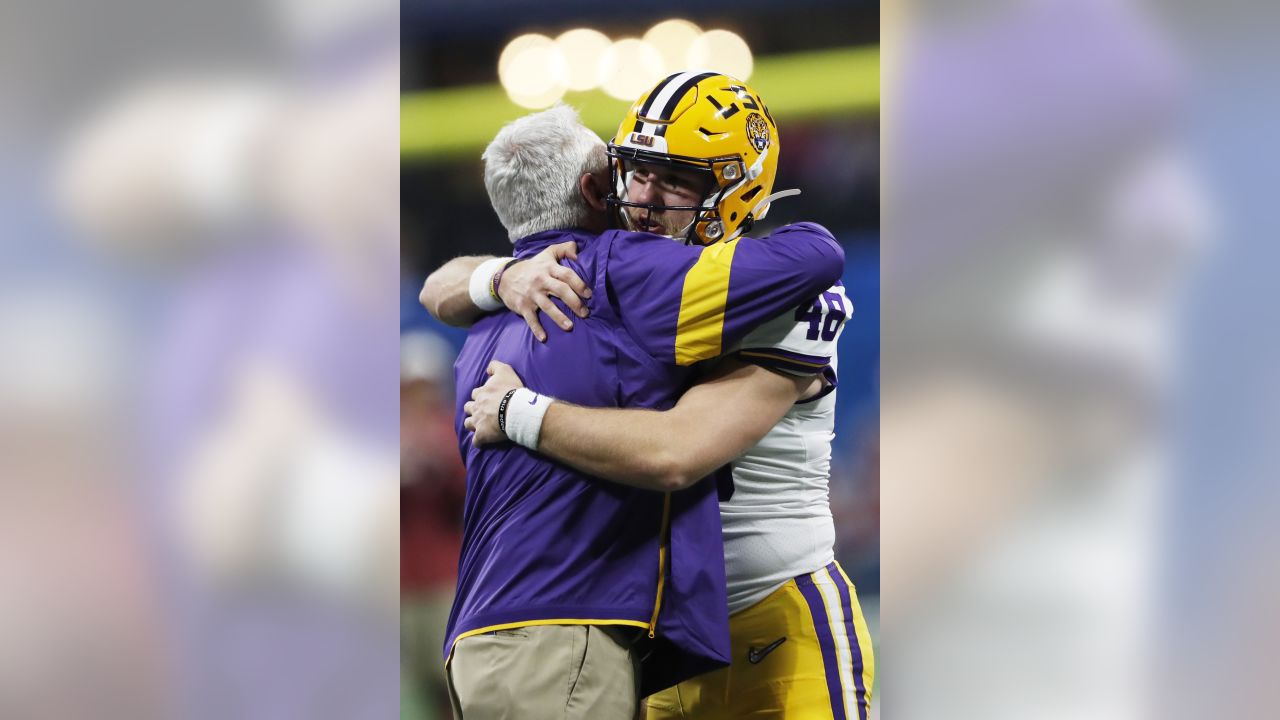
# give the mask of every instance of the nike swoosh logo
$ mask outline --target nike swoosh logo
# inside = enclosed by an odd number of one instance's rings
[[[534,405],[535,405],[537,401],[539,396],[535,395],[533,399],[529,401],[529,403],[527,404]]]
[[[786,641],[785,636],[776,640],[763,648],[749,647],[748,661],[753,664],[757,664],[763,660],[766,655],[767,655]]]

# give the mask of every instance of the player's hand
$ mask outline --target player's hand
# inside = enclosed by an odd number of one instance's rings
[[[547,335],[540,322],[538,311],[545,313],[551,320],[568,332],[574,324],[550,298],[558,298],[580,318],[586,318],[589,313],[584,301],[592,296],[591,290],[574,271],[559,264],[562,258],[577,259],[575,242],[571,241],[550,246],[533,257],[510,266],[505,270],[499,283],[498,294],[508,308],[523,317],[537,339],[545,343]]]
[[[466,403],[463,408],[467,416],[464,421],[464,427],[475,432],[474,445],[481,446],[503,442],[508,439],[498,425],[498,410],[503,397],[512,390],[524,387],[522,381],[510,365],[494,360],[487,366],[486,371],[489,377],[485,384],[472,390],[472,400]]]

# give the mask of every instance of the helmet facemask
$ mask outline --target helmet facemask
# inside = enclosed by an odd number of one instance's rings
[[[720,201],[735,188],[732,184],[726,187],[722,177],[742,178],[741,163],[734,158],[712,159],[688,158],[610,145],[609,149],[611,177],[614,187],[608,201],[617,208],[619,225],[632,232],[650,232],[663,235],[692,244],[708,244],[724,239],[719,212]],[[654,175],[662,174],[665,169],[668,178],[677,174],[689,179],[696,188],[692,189],[687,203],[665,204],[640,202],[630,197],[636,173],[648,171]],[[670,214],[689,213],[688,219],[673,223]],[[644,182],[667,183],[667,179],[652,177]],[[677,192],[676,188],[666,188],[665,192]]]
[[[754,90],[734,78],[709,71],[688,70],[672,74],[637,99],[623,119],[609,147],[614,193],[610,200],[619,208],[621,224],[630,229],[656,229],[650,221],[663,213],[685,212],[692,220],[688,226],[661,229],[689,243],[706,244],[731,241],[741,236],[767,214],[773,201],[796,191],[773,192],[779,148],[777,128],[766,106]],[[710,175],[707,192],[700,195],[700,201],[674,206],[649,206],[637,202],[638,188],[629,183],[628,162],[641,162],[681,169],[694,169]]]

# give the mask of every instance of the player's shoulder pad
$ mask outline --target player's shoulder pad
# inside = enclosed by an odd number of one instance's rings
[[[816,235],[825,238],[838,245],[835,237],[827,228],[815,222],[805,221],[801,221],[783,226],[775,230],[769,237],[773,238],[786,235],[793,235],[801,233]]]
[[[842,276],[845,260],[844,249],[827,229],[819,224],[811,222],[798,222],[778,228],[765,238],[764,242],[782,252],[796,257],[809,264],[809,269],[815,279],[826,278],[819,282],[815,292],[834,284]]]
[[[799,222],[780,227],[767,236],[767,240],[792,244],[799,242],[811,243],[824,254],[829,253],[837,255],[842,264],[844,260],[844,252],[842,247],[831,232],[821,225],[813,222]]]

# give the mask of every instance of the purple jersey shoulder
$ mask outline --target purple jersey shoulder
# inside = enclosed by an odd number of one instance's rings
[[[628,333],[653,357],[661,362],[687,366],[717,356],[762,323],[796,307],[834,283],[843,273],[844,253],[829,231],[816,223],[799,223],[782,228],[763,239],[745,238],[704,247],[686,245],[660,236],[616,231],[608,238],[608,281],[611,298]]]

